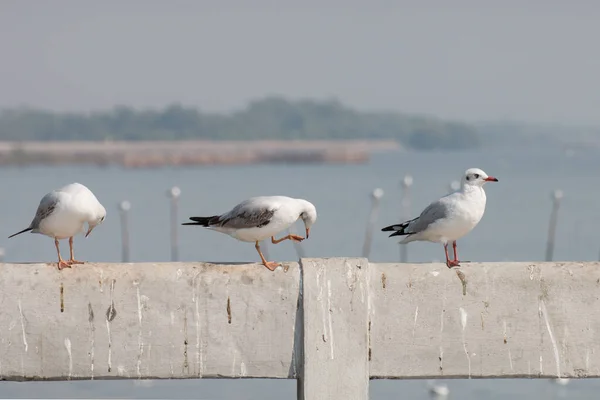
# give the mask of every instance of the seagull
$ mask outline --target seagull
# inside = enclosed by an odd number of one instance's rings
[[[88,237],[94,228],[105,220],[106,210],[87,187],[78,183],[73,183],[46,194],[41,200],[34,218],[29,226],[25,229],[10,236],[10,238],[25,232],[40,233],[55,239],[55,244],[58,255],[58,269],[69,268],[74,264],[83,264],[84,262],[75,260],[73,250],[73,236],[84,231],[84,224],[88,223],[88,229],[84,237]],[[59,247],[59,240],[69,238],[70,254],[70,259],[66,261],[62,259]]]
[[[497,178],[487,175],[483,170],[476,168],[466,170],[461,180],[461,185],[459,189],[430,204],[417,218],[399,224],[391,225],[382,229],[382,231],[395,231],[389,236],[407,236],[399,243],[408,243],[414,241],[429,241],[443,244],[448,268],[459,266],[456,241],[471,231],[479,222],[484,214],[486,202],[486,195],[482,185],[488,182],[498,182]],[[454,259],[450,260],[448,252],[448,242],[452,242],[454,254]]]
[[[189,219],[194,222],[183,223],[182,225],[197,225],[226,234],[238,240],[246,242],[255,242],[255,247],[265,267],[272,271],[282,264],[275,262],[268,262],[261,252],[259,242],[270,237],[273,244],[279,243],[285,240],[300,242],[309,236],[310,229],[317,219],[316,207],[311,203],[303,199],[298,199],[282,196],[261,196],[247,199],[236,206],[230,211],[224,214],[210,217],[190,217]],[[299,219],[303,220],[305,227],[306,237],[290,234],[279,239],[275,239],[274,235],[290,227]]]

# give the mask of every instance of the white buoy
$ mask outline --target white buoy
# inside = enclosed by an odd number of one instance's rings
[[[567,385],[570,381],[570,379],[568,378],[554,378],[556,379],[552,379],[553,383],[563,386]]]
[[[131,207],[131,203],[129,201],[125,200],[126,201],[122,201],[119,206],[121,211],[129,211]]]
[[[168,196],[172,198],[177,198],[181,195],[181,191],[179,187],[175,186],[173,187],[167,191]]]
[[[449,388],[444,384],[439,384],[434,381],[428,381],[429,391],[430,394],[432,398],[436,399],[440,399],[445,398],[449,395]]]
[[[384,192],[383,189],[379,188],[378,188],[373,191],[372,196],[375,199],[379,199],[383,196]]]

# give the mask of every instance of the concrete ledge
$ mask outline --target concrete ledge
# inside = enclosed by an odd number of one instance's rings
[[[287,272],[272,273],[256,265],[226,265],[195,263],[144,263],[140,264],[88,264],[61,271],[44,264],[0,264],[0,291],[2,310],[0,317],[0,377],[6,380],[136,378],[260,377],[295,378],[294,349],[294,336],[299,289],[299,269],[297,263],[290,263]]]
[[[463,294],[463,285],[456,273],[440,265],[388,264],[370,264],[371,280],[371,341],[372,353],[370,374],[372,378],[433,378],[600,377],[600,263],[466,263],[460,268],[466,279],[466,294]]]
[[[88,264],[61,271],[44,264],[0,264],[0,380],[34,380],[247,377],[289,378],[301,381],[307,399],[326,392],[329,399],[349,388],[344,396],[360,392],[355,398],[367,399],[368,378],[393,378],[600,377],[600,263],[466,263],[460,269],[463,279],[441,264],[374,264],[358,258],[304,259],[272,273],[258,264],[230,265],[199,263]],[[331,390],[323,391],[318,388],[328,384]]]

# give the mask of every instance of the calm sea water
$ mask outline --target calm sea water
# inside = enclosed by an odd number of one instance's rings
[[[176,184],[182,191],[179,220],[183,222],[189,215],[218,215],[249,196],[280,194],[308,199],[316,205],[320,217],[311,231],[311,238],[302,244],[307,256],[360,256],[371,202],[370,193],[378,187],[384,190],[379,217],[378,228],[401,220],[400,181],[407,172],[415,178],[411,193],[413,214],[417,215],[429,202],[448,192],[448,185],[470,167],[480,167],[500,181],[486,185],[488,200],[486,213],[479,226],[459,243],[460,258],[473,261],[530,261],[543,259],[553,190],[562,189],[565,195],[560,208],[555,260],[599,260],[600,237],[597,233],[600,222],[600,152],[585,151],[567,156],[562,151],[487,151],[479,152],[439,153],[403,153],[375,155],[367,165],[225,166],[144,170],[126,170],[118,168],[67,167],[55,168],[0,168],[4,191],[0,199],[0,244],[5,250],[5,261],[55,261],[56,255],[52,240],[44,236],[27,234],[8,240],[7,236],[26,227],[31,220],[40,199],[46,192],[76,180],[89,186],[108,210],[107,220],[88,239],[76,238],[76,255],[79,259],[114,262],[121,259],[119,211],[116,205],[123,200],[130,200],[131,261],[170,261],[168,188]],[[236,399],[295,399],[295,381],[253,380],[219,381],[197,381],[26,383],[0,383],[0,397],[94,397]],[[515,398],[542,399],[559,398],[582,399],[593,398],[600,388],[598,380],[573,381],[567,386],[555,385],[546,380],[454,380],[445,382],[450,389],[450,398],[477,399],[502,399]],[[180,261],[257,261],[258,257],[252,245],[238,242],[224,235],[192,227],[180,227]],[[373,399],[429,399],[426,381],[373,381],[371,391]],[[376,230],[370,258],[374,262],[397,261],[399,257],[397,241]],[[408,248],[409,261],[443,260],[443,249],[439,244],[411,243]],[[292,244],[285,242],[276,246],[268,245],[269,258],[280,260],[297,260]],[[63,250],[67,255],[68,245],[65,241]]]

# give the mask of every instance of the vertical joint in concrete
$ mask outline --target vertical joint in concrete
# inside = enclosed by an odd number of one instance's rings
[[[367,400],[369,383],[369,337],[368,326],[369,312],[368,261],[363,258],[336,258],[332,259],[301,259],[301,280],[303,335],[303,364],[298,375],[298,399],[303,400],[324,399]]]

